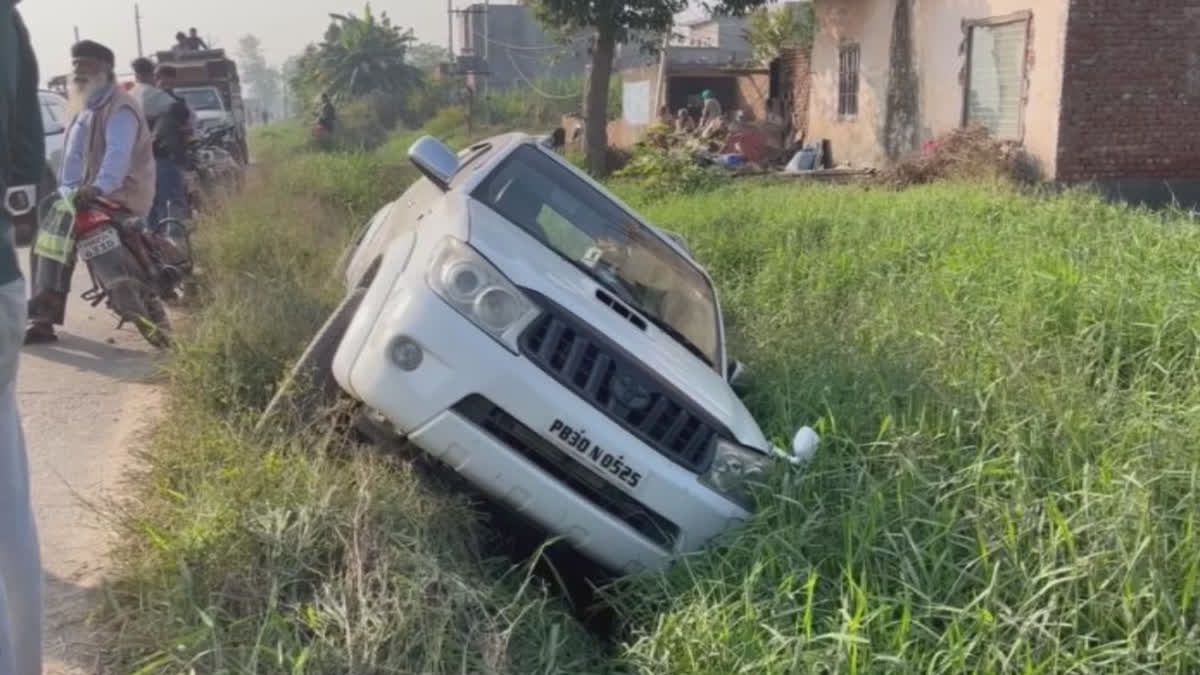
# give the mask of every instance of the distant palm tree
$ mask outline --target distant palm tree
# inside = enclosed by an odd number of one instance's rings
[[[393,25],[385,12],[377,18],[367,3],[362,16],[330,14],[333,20],[326,32],[323,41],[312,56],[313,78],[324,91],[334,97],[356,97],[376,92],[403,93],[420,84],[422,75],[418,69],[406,63],[406,51],[416,40],[412,30],[403,30]]]

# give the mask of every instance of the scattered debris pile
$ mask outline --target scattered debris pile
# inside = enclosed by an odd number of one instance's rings
[[[1036,182],[1041,177],[1036,162],[1015,142],[996,139],[985,127],[972,126],[956,129],[940,137],[924,142],[919,155],[899,162],[879,174],[879,183],[898,188],[951,179],[1006,179],[1022,183]]]

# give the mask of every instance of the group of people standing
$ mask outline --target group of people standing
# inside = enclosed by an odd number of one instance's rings
[[[139,59],[133,63],[138,85],[128,92],[116,83],[113,50],[87,39],[72,46],[68,104],[69,119],[59,185],[73,191],[77,206],[101,196],[154,226],[174,204],[187,209],[181,174],[192,116],[185,103],[172,93],[176,74],[170,66]],[[55,340],[54,325],[62,323],[72,266],[33,257],[33,294],[26,302],[26,286],[16,257],[10,214],[0,206],[0,515],[0,659],[0,675],[41,675],[42,580],[36,531],[30,500],[28,466],[16,403],[15,379],[20,345]],[[38,92],[39,73],[29,37],[16,7],[19,0],[0,0],[0,195],[7,195],[10,188],[39,184],[44,170],[44,137]]]
[[[106,46],[86,39],[72,46],[72,74],[68,97],[69,121],[59,186],[73,191],[77,206],[102,197],[123,207],[133,216],[143,218],[152,229],[168,216],[187,216],[188,207],[183,175],[193,116],[183,99],[172,93],[177,73],[171,65],[161,64],[156,67],[149,59],[137,58],[132,64],[137,84],[128,93],[116,83],[114,53]],[[63,323],[73,264],[62,265],[33,255],[32,271],[33,291],[29,305],[29,323],[24,340],[27,345],[57,340],[54,327]]]

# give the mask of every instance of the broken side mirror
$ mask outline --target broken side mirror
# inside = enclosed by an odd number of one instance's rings
[[[448,188],[452,177],[457,173],[459,162],[457,155],[443,143],[432,136],[426,135],[417,140],[409,149],[408,156],[411,162],[428,178],[444,191]]]
[[[791,453],[773,445],[772,450],[775,456],[787,461],[792,465],[798,467],[804,464],[814,456],[818,448],[820,441],[819,435],[810,427],[804,426],[797,431],[792,440]]]

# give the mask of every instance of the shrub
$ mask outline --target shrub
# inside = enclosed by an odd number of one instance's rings
[[[625,165],[614,172],[613,177],[632,179],[646,191],[657,196],[672,194],[686,194],[715,187],[728,181],[728,176],[717,169],[701,166],[687,149],[679,148],[668,150],[645,144],[638,147]]]

